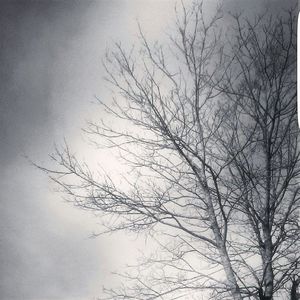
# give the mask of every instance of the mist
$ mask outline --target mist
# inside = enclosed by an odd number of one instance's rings
[[[109,101],[110,93],[103,79],[105,74],[102,62],[106,49],[112,46],[115,40],[127,46],[137,42],[137,20],[141,24],[147,36],[151,39],[164,39],[164,33],[173,25],[176,1],[170,0],[133,0],[119,1],[115,0],[83,1],[4,1],[0,3],[1,66],[0,73],[1,81],[0,130],[1,200],[1,246],[0,255],[1,267],[0,294],[2,299],[46,300],[51,299],[65,300],[72,299],[94,299],[102,294],[102,286],[118,284],[120,280],[111,275],[112,271],[123,269],[128,262],[134,262],[139,250],[145,247],[145,242],[123,234],[90,238],[93,233],[101,230],[97,216],[77,208],[66,202],[46,175],[29,163],[29,159],[41,164],[50,165],[48,154],[52,154],[55,143],[59,145],[66,139],[77,153],[93,162],[103,161],[103,166],[113,170],[117,163],[108,151],[103,157],[97,154],[82,131],[89,119],[97,119],[101,114],[95,102],[95,96]],[[273,4],[273,10],[280,9],[279,1],[230,1],[226,4],[229,11],[234,10],[238,2],[243,10],[258,10]]]

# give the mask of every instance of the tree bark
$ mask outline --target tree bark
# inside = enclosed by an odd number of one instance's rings
[[[263,277],[264,283],[264,298],[261,298],[261,300],[269,300],[273,299],[274,281],[274,277],[272,263],[272,242],[270,232],[268,226],[267,226],[263,229],[264,237],[264,244],[263,255],[264,279]]]
[[[290,294],[291,298],[289,299],[294,300],[299,300],[300,298],[300,297],[297,291],[298,291],[298,289],[300,282],[300,278],[299,278],[295,280],[292,280],[291,295]]]
[[[226,247],[224,239],[222,236],[218,222],[216,218],[215,213],[212,202],[211,195],[207,192],[209,201],[208,204],[208,212],[210,217],[211,223],[211,227],[214,234],[216,243],[218,246],[218,250],[220,254],[221,261],[225,272],[229,290],[233,298],[233,300],[241,300],[243,299],[241,295],[240,289],[236,279],[228,253]]]

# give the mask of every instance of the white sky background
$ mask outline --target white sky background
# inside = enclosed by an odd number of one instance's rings
[[[152,39],[161,38],[164,31],[173,23],[175,0],[99,0],[94,2],[84,1],[16,1],[0,1],[1,66],[0,79],[0,118],[1,214],[0,265],[1,269],[0,290],[0,298],[5,299],[43,300],[93,299],[101,294],[102,286],[113,282],[110,272],[119,269],[128,262],[133,262],[137,253],[136,246],[143,248],[144,244],[122,235],[89,239],[90,234],[98,228],[97,219],[90,214],[79,210],[63,202],[60,195],[53,192],[53,188],[44,174],[30,166],[23,157],[23,153],[40,162],[47,162],[47,154],[52,152],[54,142],[61,142],[64,136],[74,146],[77,153],[84,157],[92,153],[95,160],[114,166],[110,157],[101,157],[95,151],[89,152],[81,132],[86,120],[101,112],[95,111],[94,94],[103,99],[110,99],[103,80],[104,73],[101,62],[106,49],[116,40],[127,46],[136,41],[137,33],[136,18],[138,18],[147,35]],[[250,4],[243,0],[227,0],[231,7],[236,7],[236,3],[243,3],[244,9],[252,9],[253,3],[262,3],[257,0]],[[280,2],[270,0],[274,8]]]

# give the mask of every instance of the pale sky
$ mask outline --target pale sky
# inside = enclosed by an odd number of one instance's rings
[[[54,142],[60,143],[64,136],[85,156],[84,145],[81,129],[95,108],[93,96],[108,97],[102,78],[104,74],[101,63],[106,48],[115,41],[121,40],[124,45],[133,43],[136,38],[136,17],[140,20],[148,33],[154,37],[173,15],[175,1],[126,1],[1,1],[1,10],[0,29],[2,38],[1,53],[1,97],[0,118],[1,130],[0,134],[1,150],[0,158],[1,168],[1,248],[0,252],[1,270],[0,291],[1,299],[47,300],[92,299],[101,294],[102,286],[113,282],[110,272],[118,269],[130,261],[130,257],[134,257],[136,242],[127,241],[128,237],[100,237],[96,239],[89,239],[90,235],[99,228],[97,219],[90,214],[81,211],[63,202],[60,194],[54,193],[46,175],[30,166],[22,155],[25,154],[40,162],[47,162],[47,155],[52,152]],[[155,15],[155,24],[151,19]]]
[[[48,154],[52,152],[54,143],[60,143],[64,136],[83,157],[93,153],[92,159],[108,160],[98,156],[94,150],[90,150],[81,131],[85,124],[85,120],[102,115],[93,103],[95,94],[101,98],[109,97],[109,93],[103,80],[104,72],[101,63],[106,48],[111,46],[114,41],[121,41],[124,46],[134,43],[137,37],[137,17],[149,39],[162,39],[164,33],[172,23],[176,0],[117,0],[79,1],[10,1],[2,0],[0,4],[0,29],[1,37],[0,60],[1,92],[0,119],[1,213],[0,224],[1,235],[0,258],[1,275],[0,282],[0,299],[49,300],[94,299],[101,294],[102,285],[118,284],[118,279],[113,279],[109,272],[122,269],[126,263],[133,262],[138,248],[146,247],[142,242],[123,235],[113,236],[102,236],[92,240],[88,237],[99,228],[98,219],[90,214],[79,210],[64,202],[60,194],[53,192],[54,188],[45,174],[29,165],[22,155],[27,155],[38,162],[47,164]],[[229,9],[239,7],[245,10],[257,9],[259,1],[233,0],[224,0]],[[271,7],[277,7],[279,2],[270,0]],[[109,160],[109,165],[115,165]]]

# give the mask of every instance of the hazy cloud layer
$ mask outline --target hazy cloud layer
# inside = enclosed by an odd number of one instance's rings
[[[132,250],[130,242],[121,236],[117,238],[109,237],[94,239],[87,238],[93,231],[97,231],[97,220],[90,215],[77,210],[62,202],[59,195],[54,194],[45,175],[30,166],[23,156],[25,154],[39,161],[47,161],[47,155],[52,149],[54,141],[60,141],[64,135],[75,145],[82,142],[80,129],[94,108],[90,103],[95,95],[107,95],[103,92],[101,59],[107,46],[114,40],[133,41],[137,15],[144,15],[144,23],[150,25],[151,21],[138,1],[1,1],[0,16],[1,50],[0,86],[1,92],[0,118],[1,212],[1,244],[0,257],[1,269],[0,294],[2,299],[23,299],[27,300],[42,299],[90,299],[100,294],[102,286],[113,282],[110,272],[130,259]],[[157,1],[145,4],[149,11],[158,15],[173,13],[173,3],[169,1],[161,4]],[[155,26],[149,31],[154,32],[159,27],[159,16]],[[121,246],[123,253],[118,253]]]
[[[28,164],[22,155],[26,154],[42,162],[47,162],[47,153],[51,152],[55,141],[60,141],[65,135],[74,145],[78,145],[77,153],[84,149],[80,129],[88,117],[95,117],[94,107],[91,103],[94,95],[108,97],[102,78],[104,74],[101,62],[106,48],[115,40],[122,40],[123,44],[130,44],[136,40],[136,18],[138,17],[148,36],[152,38],[162,37],[161,31],[173,20],[175,0],[79,1],[5,1],[0,2],[0,33],[1,37],[0,60],[0,119],[1,213],[0,224],[1,236],[0,263],[1,267],[0,294],[1,299],[47,300],[90,299],[100,294],[102,285],[114,282],[108,272],[126,263],[126,259],[133,259],[135,253],[132,248],[133,243],[129,242],[123,236],[92,239],[87,238],[97,226],[97,219],[89,214],[77,210],[62,201],[59,194],[54,194],[46,176]],[[245,10],[260,10],[269,5],[276,11],[281,5],[279,1],[248,1],[228,0],[225,7],[229,10],[237,9],[237,4]]]

